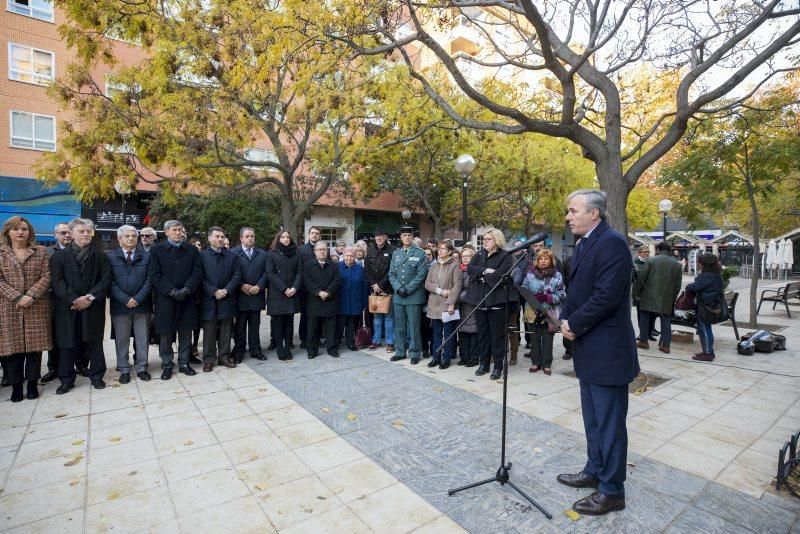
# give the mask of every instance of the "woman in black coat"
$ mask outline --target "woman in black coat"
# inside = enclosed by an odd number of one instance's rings
[[[302,268],[300,256],[297,247],[288,231],[282,229],[276,235],[272,242],[266,261],[266,273],[269,289],[267,299],[267,312],[271,317],[271,331],[275,341],[277,353],[280,360],[291,360],[293,357],[290,351],[293,333],[293,316],[300,311],[300,305],[298,292],[302,286]]]
[[[506,318],[505,314],[506,290],[501,287],[488,297],[478,308],[476,315],[478,334],[478,351],[480,362],[475,374],[480,377],[489,371],[490,358],[495,362],[490,378],[495,381],[502,375],[505,343]],[[513,266],[513,257],[502,248],[506,243],[503,233],[496,229],[490,229],[483,236],[483,249],[474,256],[467,268],[471,283],[467,296],[468,302],[478,304]],[[519,296],[513,287],[509,293],[511,301],[517,302]]]
[[[686,287],[686,292],[695,294],[698,303],[711,304],[724,297],[724,282],[721,274],[722,267],[717,256],[713,254],[701,254],[697,260],[700,272],[695,281]],[[692,359],[702,361],[713,361],[715,358],[713,333],[711,324],[703,322],[698,313],[697,320],[697,330],[703,352],[695,354]]]

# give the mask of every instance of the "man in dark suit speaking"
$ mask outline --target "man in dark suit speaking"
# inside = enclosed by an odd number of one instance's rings
[[[581,488],[597,488],[594,493],[574,503],[573,510],[586,515],[600,515],[625,508],[624,481],[626,477],[628,385],[640,372],[630,312],[630,292],[632,261],[625,238],[611,228],[605,220],[607,204],[605,192],[585,189],[572,192],[567,199],[567,221],[573,233],[581,236],[572,258],[569,276],[570,281],[566,304],[561,311],[561,331],[565,338],[573,341],[574,368],[580,383],[581,404],[587,443],[587,462],[581,473],[559,475],[557,479],[561,484]]]

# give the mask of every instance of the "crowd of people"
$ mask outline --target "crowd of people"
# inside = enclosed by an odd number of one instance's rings
[[[106,365],[103,350],[107,300],[120,383],[129,384],[133,372],[141,380],[150,380],[148,357],[150,343],[158,344],[162,380],[169,380],[175,369],[175,342],[177,346],[177,372],[195,375],[194,364],[209,372],[216,366],[235,367],[246,357],[267,359],[259,337],[263,311],[270,317],[270,342],[265,352],[274,351],[280,360],[293,360],[295,316],[299,315],[299,345],[312,360],[322,348],[333,358],[342,350],[387,350],[392,362],[409,358],[412,365],[430,357],[429,366],[447,369],[454,361],[492,379],[501,377],[506,350],[509,365],[516,365],[523,333],[531,364],[529,371],[551,375],[554,337],[569,281],[569,259],[562,264],[541,242],[509,254],[503,233],[495,228],[484,232],[481,251],[468,243],[459,250],[448,240],[423,242],[409,225],[400,227],[398,246],[392,245],[385,230],[377,227],[373,244],[336,242],[332,248],[322,241],[319,228],[311,227],[304,244],[298,245],[289,231],[278,231],[267,250],[257,247],[253,228],[241,228],[235,249],[221,227],[208,228],[206,247],[198,236],[188,237],[182,222],[173,220],[164,223],[165,240],[158,242],[156,230],[122,225],[117,232],[119,247],[105,255],[93,245],[94,223],[80,218],[55,226],[56,245],[46,248],[37,245],[32,225],[22,217],[12,217],[4,223],[0,253],[0,315],[3,319],[0,351],[5,383],[12,386],[12,401],[22,401],[25,381],[29,400],[38,397],[37,383],[59,379],[58,395],[73,389],[78,374],[88,377],[94,388],[105,388]],[[646,349],[657,334],[655,318],[661,318],[659,350],[670,353],[670,318],[681,284],[681,265],[673,259],[668,243],[660,243],[654,259],[644,247],[634,261],[634,301],[640,333],[636,346]],[[702,300],[722,290],[716,261],[712,255],[700,256],[701,274],[691,287]],[[712,361],[714,353],[711,324],[697,324],[703,350],[694,359]],[[508,291],[490,291],[514,265],[513,282]],[[525,303],[516,288],[527,288],[538,302],[535,307]],[[41,353],[48,350],[47,373],[40,377]],[[390,302],[381,309],[370,309],[371,297]],[[565,359],[571,358],[571,341],[564,336]],[[128,357],[133,339],[133,363]],[[203,331],[202,355],[198,342]]]

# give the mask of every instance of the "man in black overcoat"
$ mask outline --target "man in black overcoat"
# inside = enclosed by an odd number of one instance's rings
[[[57,252],[65,248],[71,244],[73,240],[67,222],[58,222],[54,228],[54,235],[56,243],[46,248],[48,256],[51,257]],[[48,353],[47,365],[48,371],[40,380],[43,384],[51,381],[58,377],[58,349],[54,344],[52,349]],[[51,307],[54,315],[55,305],[55,297],[52,293],[51,288]],[[55,329],[54,322],[52,326],[53,332]]]
[[[267,360],[261,349],[260,335],[261,313],[266,307],[265,291],[267,282],[266,268],[267,252],[255,247],[255,237],[254,228],[245,227],[240,230],[240,245],[230,251],[237,256],[241,272],[241,283],[238,296],[238,312],[235,320],[233,357],[236,364],[241,363],[248,344],[251,357],[260,360]]]
[[[327,353],[333,357],[339,357],[335,342],[335,328],[338,310],[337,295],[341,282],[338,264],[333,263],[328,257],[328,248],[324,242],[317,242],[314,248],[315,259],[304,263],[303,276],[304,286],[308,294],[307,308],[309,317],[308,322],[307,345],[308,359],[317,357],[320,337],[320,322],[324,334]]]
[[[73,389],[76,376],[74,365],[77,351],[84,351],[89,361],[88,373],[92,384],[97,390],[106,387],[103,378],[106,368],[102,344],[106,315],[105,304],[112,280],[112,273],[107,256],[97,251],[93,243],[94,225],[91,220],[76,218],[69,222],[69,229],[74,241],[69,246],[55,253],[50,260],[51,282],[55,299],[54,324],[54,339],[59,351],[58,374],[61,384],[55,393],[63,394]]]
[[[298,247],[298,251],[300,255],[301,265],[305,266],[305,263],[315,259],[314,248],[316,244],[321,238],[321,232],[319,228],[312,226],[309,230],[308,239],[304,244]],[[299,336],[301,343],[300,348],[306,348],[306,338],[308,330],[308,313],[307,309],[308,293],[304,288],[299,291],[300,303]]]
[[[199,322],[199,312],[195,295],[202,279],[202,271],[198,249],[186,243],[184,226],[180,221],[170,220],[163,225],[167,239],[151,248],[149,269],[150,281],[156,292],[155,297],[154,325],[156,333],[160,335],[159,350],[162,361],[162,380],[170,380],[174,366],[173,340],[177,332],[178,344],[178,359],[179,371],[189,376],[197,374],[189,364],[192,331],[196,328]]]
[[[208,232],[209,247],[200,254],[203,274],[200,304],[201,323],[203,330],[203,372],[211,372],[215,363],[230,368],[237,367],[231,358],[231,341],[233,320],[237,313],[237,294],[240,286],[241,274],[238,257],[224,246],[225,238],[224,230],[219,227],[211,227]]]

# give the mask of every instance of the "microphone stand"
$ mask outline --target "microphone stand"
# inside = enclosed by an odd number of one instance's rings
[[[493,482],[498,482],[502,485],[508,484],[549,519],[553,516],[510,480],[510,470],[512,466],[511,462],[506,463],[507,408],[508,368],[508,342],[509,332],[508,319],[510,307],[509,303],[513,273],[519,263],[526,257],[523,253],[509,269],[467,316],[461,322],[447,339],[443,340],[439,350],[439,357],[440,361],[447,342],[456,335],[459,330],[478,309],[501,285],[505,285],[505,319],[503,357],[503,390],[501,436],[501,449],[500,466],[493,477],[453,489],[448,490],[448,495],[451,496],[458,492]]]

